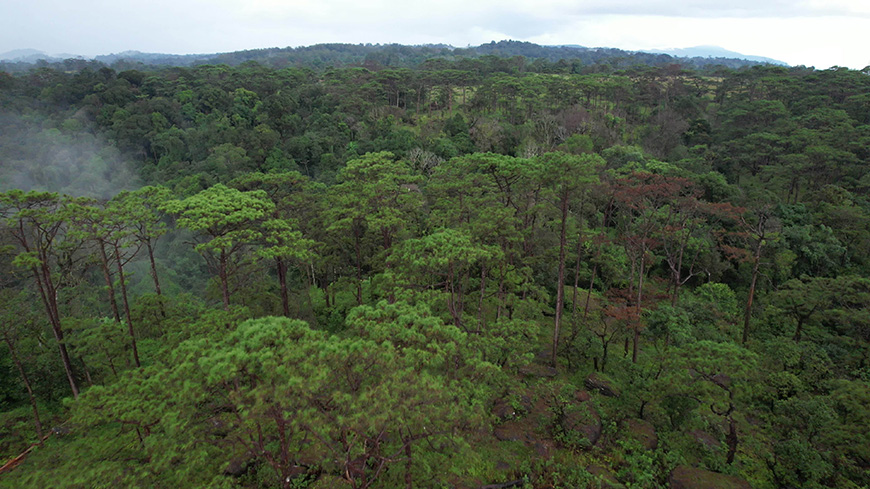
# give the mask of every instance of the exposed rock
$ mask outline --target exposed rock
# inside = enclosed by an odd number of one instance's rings
[[[246,474],[249,469],[253,464],[251,459],[247,458],[235,458],[237,459],[232,459],[224,470],[224,475],[235,477],[240,477]]]
[[[595,464],[587,466],[586,470],[590,473],[595,476],[597,480],[591,487],[605,489],[625,489],[624,485],[618,481],[614,474],[608,469],[602,466]]]
[[[638,419],[630,419],[625,422],[625,428],[629,437],[639,442],[645,449],[652,450],[657,448],[658,440],[655,428],[652,424],[646,421]]]
[[[495,427],[493,433],[496,438],[501,441],[512,441],[533,442],[535,438],[533,430],[529,429],[528,423],[524,421],[512,420]]]
[[[575,409],[573,409],[566,413],[562,421],[562,426],[564,430],[578,432],[588,440],[589,444],[587,448],[591,448],[600,440],[602,432],[602,425],[600,416],[596,410],[589,404],[585,404]]]
[[[554,445],[551,441],[544,440],[533,443],[533,448],[537,456],[541,458],[550,458],[554,449]]]
[[[524,394],[520,396],[520,406],[525,413],[532,411],[533,405],[532,398],[530,394]]]
[[[714,436],[702,430],[694,430],[688,433],[692,438],[697,443],[705,448],[712,450],[717,450],[721,448],[721,442]]]
[[[684,466],[678,466],[673,471],[670,477],[669,481],[671,489],[752,489],[748,482],[742,478],[713,472],[701,469]]]
[[[591,400],[591,396],[589,392],[584,390],[579,390],[575,392],[575,398],[578,402],[582,403]]]
[[[516,411],[513,407],[506,399],[500,399],[495,402],[492,412],[500,421],[505,421],[513,418],[517,415]]]
[[[606,396],[613,397],[620,397],[620,390],[614,385],[612,381],[602,374],[594,372],[585,379],[585,384],[588,389],[597,391]]]

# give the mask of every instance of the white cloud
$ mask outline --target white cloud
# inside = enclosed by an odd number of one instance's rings
[[[870,2],[862,0],[683,0],[519,0],[459,0],[427,1],[267,0],[154,0],[147,2],[91,0],[33,0],[0,5],[0,52],[29,46],[51,52],[69,52],[92,55],[133,49],[152,52],[197,53],[305,45],[326,42],[373,43],[443,43],[462,46],[509,38],[548,44],[576,44],[630,49],[715,45],[741,52],[780,59],[790,63],[826,67],[834,64],[860,68],[870,63],[864,47],[870,45],[870,30],[866,27],[870,12]]]

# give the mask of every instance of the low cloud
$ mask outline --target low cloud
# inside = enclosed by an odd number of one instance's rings
[[[113,146],[85,129],[77,119],[69,119],[59,128],[44,128],[42,122],[34,118],[23,118],[15,114],[0,112],[0,127],[4,127],[4,132],[0,139],[0,192],[12,189],[51,191],[75,196],[108,199],[122,190],[130,190],[140,187],[139,180],[131,163]]]

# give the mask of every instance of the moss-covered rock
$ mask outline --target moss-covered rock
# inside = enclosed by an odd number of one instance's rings
[[[650,423],[646,421],[638,419],[629,419],[624,422],[624,426],[627,436],[637,441],[645,448],[651,450],[656,449],[658,445],[658,437],[654,426]]]
[[[587,466],[586,470],[593,475],[595,479],[591,486],[592,488],[601,489],[625,489],[625,487],[610,470],[602,466],[594,464]]]
[[[671,489],[752,489],[749,483],[744,479],[737,477],[686,466],[678,466],[673,471],[670,477],[669,481]]]
[[[603,374],[596,372],[592,372],[585,380],[585,385],[588,389],[596,391],[605,396],[614,397],[619,397],[621,394],[620,389],[615,385],[613,381]]]

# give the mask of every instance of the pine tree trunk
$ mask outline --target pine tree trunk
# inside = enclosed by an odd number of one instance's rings
[[[162,293],[157,272],[153,249],[150,240],[146,241],[146,246],[148,251],[150,263],[151,273],[152,278],[154,283],[156,294],[161,297]]]
[[[114,288],[113,282],[109,268],[109,260],[105,248],[105,244],[100,240],[99,245],[101,261],[101,269],[102,269],[108,292],[110,305],[115,321],[120,324],[121,320],[120,313],[117,305],[115,289]]]
[[[760,237],[755,251],[753,269],[747,301],[744,314],[744,322],[742,336],[742,344],[747,345],[749,334],[750,321],[752,310],[752,306],[757,282],[763,238]]]
[[[551,361],[554,368],[557,364],[558,346],[562,314],[564,303],[564,282],[567,240],[566,236],[568,211],[568,191],[563,191],[561,202],[561,210],[562,218],[560,236],[560,249],[558,269],[558,279],[554,331]]]
[[[69,355],[64,340],[64,336],[59,317],[59,311],[57,305],[57,291],[50,276],[50,272],[45,264],[45,257],[40,257],[43,259],[42,264],[38,269],[34,268],[33,270],[37,283],[52,329],[54,335],[58,345],[67,378],[71,388],[74,398],[78,399],[79,391],[74,376]]]
[[[282,308],[284,316],[290,318],[289,297],[287,282],[287,268],[286,264],[282,258],[275,257],[276,262],[278,278],[280,286],[280,291],[282,304]]]
[[[643,287],[645,263],[645,253],[642,252],[641,256],[637,296],[637,315],[635,323],[633,338],[632,361],[633,363],[637,363],[638,350],[639,346],[640,325],[642,308],[642,301]]]
[[[222,248],[221,250],[219,260],[219,276],[221,283],[223,305],[225,310],[229,311],[230,298],[227,272],[228,266],[226,253]]]
[[[121,291],[128,328],[128,332],[130,336],[134,360],[136,367],[141,367],[132,319],[131,314],[126,286],[125,273],[124,275],[122,259],[119,247],[116,243],[114,246],[115,255]]]

